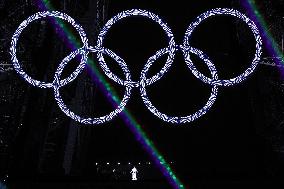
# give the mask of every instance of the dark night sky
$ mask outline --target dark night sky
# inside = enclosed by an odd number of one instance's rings
[[[271,143],[267,142],[267,136],[271,134],[266,127],[268,117],[263,116],[266,106],[261,102],[267,97],[262,92],[266,90],[262,83],[265,73],[269,72],[279,76],[277,70],[272,71],[260,66],[249,78],[240,84],[230,87],[220,87],[217,99],[215,103],[208,113],[191,123],[178,125],[166,123],[157,118],[147,109],[142,100],[138,88],[132,89],[132,96],[128,103],[127,108],[141,125],[149,137],[167,160],[175,162],[173,168],[184,181],[199,179],[259,179],[282,175],[283,169],[270,169],[279,163],[281,168],[283,162],[272,151]],[[217,16],[206,20],[195,30],[190,40],[190,45],[201,50],[207,54],[216,66],[220,78],[227,79],[238,76],[249,66],[255,52],[255,42],[252,34],[248,27],[236,18],[225,16]],[[181,52],[177,52],[175,61],[166,75],[153,85],[146,87],[149,97],[154,105],[162,112],[176,116],[182,116],[190,114],[204,106],[210,94],[211,87],[195,78],[186,65]],[[134,17],[125,19],[114,25],[106,36],[103,46],[110,49],[124,59],[128,66],[134,81],[138,81],[142,70],[148,58],[158,50],[167,47],[167,37],[161,28],[152,21],[141,17]],[[81,133],[88,132],[92,138],[85,142],[83,147],[87,149],[86,160],[86,166],[91,166],[97,161],[149,161],[150,159],[147,153],[136,140],[122,118],[118,116],[113,120],[100,126],[84,126],[76,123],[80,128]],[[118,1],[110,1],[108,7],[107,20],[121,11],[136,8],[148,10],[158,15],[172,30],[177,44],[181,44],[186,30],[190,23],[200,14],[210,9],[222,7],[238,9],[245,13],[244,9],[231,1],[225,0],[210,1],[206,0],[183,1],[179,0],[171,1],[122,0]],[[88,91],[94,98],[94,110],[88,115],[102,115],[114,110],[101,90],[96,86],[95,95]],[[34,61],[44,59],[39,63],[47,64],[46,59],[51,57],[60,62],[64,56],[58,50],[69,51],[67,47],[62,49],[53,48],[52,55],[48,54],[53,43],[45,39],[47,47],[38,48],[39,54],[32,57]],[[39,98],[48,98],[48,104],[54,112],[59,110],[55,102],[52,91],[44,92],[40,89],[32,88],[33,93],[31,103],[35,103]],[[119,76],[125,78],[121,68],[110,58],[106,57],[107,63],[111,70]],[[193,56],[194,63],[200,71],[210,78],[210,72],[204,63],[197,57]],[[165,63],[166,55],[155,63],[148,74],[148,78],[158,72]],[[77,83],[75,82],[62,89],[64,99],[69,99],[71,106],[74,99],[68,94]],[[30,115],[36,113],[39,123],[48,119],[46,115],[38,113],[32,105],[28,110]],[[121,98],[125,89],[109,79],[106,80],[116,89]],[[88,37],[98,35],[89,28],[87,24],[81,24],[86,28]],[[79,76],[79,81],[91,78],[86,72]],[[55,35],[53,30],[49,28],[47,36]],[[23,140],[28,136],[24,132],[18,141]],[[59,37],[52,36],[52,40],[60,40]],[[94,40],[90,40],[90,45],[95,45]],[[80,151],[76,151],[76,156],[80,157]],[[46,77],[51,80],[53,76],[52,74]],[[27,37],[29,29],[22,37]],[[72,15],[76,21],[78,15]],[[29,85],[23,81],[21,85]],[[30,42],[37,42],[34,38]],[[65,132],[62,137],[67,137]]]
[[[139,122],[145,129],[158,148],[167,159],[176,161],[178,173],[182,174],[186,178],[205,177],[254,177],[258,174],[264,174],[263,165],[266,160],[263,141],[257,136],[251,104],[252,95],[250,89],[256,82],[256,74],[253,74],[248,80],[236,86],[225,88],[221,88],[216,102],[208,113],[192,123],[181,125],[167,124],[151,114],[144,105],[140,97],[139,90],[134,89],[132,98],[127,106]],[[245,36],[248,42],[244,45],[238,41],[236,24],[239,20],[226,16],[209,19],[200,26],[193,35],[190,44],[194,47],[201,49],[210,57],[218,69],[220,78],[228,78],[239,75],[248,66],[253,54],[255,44],[252,35]],[[104,46],[111,49],[126,61],[132,74],[133,80],[138,80],[142,69],[147,60],[153,53],[167,45],[167,37],[159,27],[152,22],[142,18],[137,17],[122,20],[110,30],[105,40]],[[161,111],[173,115],[186,115],[195,111],[202,107],[209,97],[210,87],[196,79],[187,68],[181,53],[177,53],[176,59],[170,71],[157,83],[147,88],[151,100]],[[175,3],[167,1],[112,1],[109,6],[108,18],[121,11],[133,8],[146,9],[160,16],[169,26],[175,35],[176,43],[181,44],[187,26],[200,14],[210,9],[218,7],[232,7],[231,1],[218,1],[214,2],[202,1],[175,1]],[[141,152],[140,148],[119,118],[108,124],[110,128],[103,128],[108,135],[120,144],[116,150],[108,153],[124,157],[126,153],[131,157],[137,158],[137,154],[142,153],[144,158],[145,152]],[[162,57],[149,73],[153,75],[160,69],[164,62],[166,57]],[[198,68],[208,75],[208,71],[201,61],[195,58]],[[105,143],[101,147],[105,153],[105,146],[109,146],[108,151],[114,143]],[[123,77],[122,73],[117,67],[113,66],[114,70]],[[104,139],[99,137],[93,140],[98,142]],[[249,34],[249,30],[245,25],[241,25]],[[112,62],[108,65],[112,67]]]

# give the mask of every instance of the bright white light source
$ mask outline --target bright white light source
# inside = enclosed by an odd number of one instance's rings
[[[10,52],[11,60],[16,71],[19,74],[29,83],[34,86],[42,88],[53,88],[55,99],[61,110],[69,117],[78,122],[85,124],[101,124],[109,121],[123,111],[131,95],[132,88],[139,88],[143,102],[152,113],[163,121],[177,124],[184,123],[188,123],[195,120],[205,114],[212,106],[217,98],[218,87],[225,87],[234,85],[242,82],[255,70],[259,62],[262,52],[261,48],[262,42],[259,30],[253,21],[245,15],[234,9],[222,8],[217,8],[208,11],[197,17],[188,27],[185,34],[182,45],[176,45],[173,33],[166,23],[155,14],[145,10],[135,9],[124,11],[111,18],[102,28],[97,38],[97,44],[95,47],[89,46],[87,37],[82,27],[72,18],[66,14],[56,11],[50,11],[39,12],[29,17],[21,23],[15,32],[12,38]],[[229,15],[237,18],[243,21],[251,30],[256,42],[254,57],[249,67],[241,74],[236,77],[225,80],[220,80],[215,66],[207,55],[202,51],[189,45],[189,40],[196,27],[208,18],[216,15]],[[18,60],[16,55],[17,50],[16,46],[22,32],[28,25],[36,20],[47,17],[53,17],[65,20],[74,26],[80,36],[83,46],[72,52],[62,60],[55,72],[53,81],[48,83],[34,79],[27,74]],[[107,77],[126,88],[123,99],[115,110],[106,115],[95,118],[88,118],[77,115],[69,109],[64,102],[59,92],[60,88],[73,81],[83,71],[87,64],[88,54],[92,52],[96,53],[99,65]],[[182,51],[187,66],[195,77],[212,87],[210,96],[207,102],[203,107],[193,114],[181,117],[167,115],[161,112],[155,107],[147,96],[146,87],[161,79],[168,71],[172,65],[177,51]],[[104,39],[111,27],[120,20],[132,16],[140,16],[145,17],[159,24],[166,34],[168,38],[168,46],[157,51],[153,56],[149,58],[141,72],[139,81],[132,81],[131,74],[125,61],[113,52],[103,46]],[[112,72],[108,67],[102,54],[107,55],[116,61],[121,68],[125,76],[123,80]],[[63,71],[67,64],[78,55],[82,56],[81,61],[79,65],[71,75],[64,79],[60,79]],[[158,59],[165,54],[168,56],[166,63],[160,71],[155,75],[149,78],[146,77],[149,70],[153,63]],[[206,64],[211,74],[211,77],[201,74],[195,66],[191,59],[191,54],[194,54]]]
[[[135,166],[134,168],[133,166],[133,168],[130,173],[132,174],[132,180],[136,180],[135,181],[137,180],[137,175],[138,171]]]

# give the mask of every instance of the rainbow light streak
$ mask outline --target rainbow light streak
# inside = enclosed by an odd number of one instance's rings
[[[282,60],[276,59],[276,64],[280,65],[283,64],[284,64],[283,57],[284,59],[283,54],[280,49],[277,43],[273,37],[266,22],[264,18],[261,14],[255,1],[256,0],[246,0],[248,1],[243,1],[243,5],[247,10],[249,15],[259,28],[261,37],[264,39],[264,43],[271,56],[272,56],[280,57],[281,59]]]
[[[0,182],[0,189],[7,189],[7,188],[5,184]]]
[[[154,144],[143,130],[141,125],[137,122],[131,113],[127,109],[123,109],[125,110],[120,114],[126,124],[134,135],[136,139],[150,155],[154,162],[160,169],[163,174],[168,180],[173,187],[178,189],[185,188],[185,187],[177,177],[168,164],[164,158],[157,149]],[[92,60],[88,59],[87,71],[95,82],[99,87],[106,95],[113,106],[116,107],[118,106],[120,100],[116,92],[112,86],[104,79],[103,75],[99,72],[96,64]],[[55,26],[56,29],[59,29],[60,32],[58,33],[67,44],[69,49],[74,50],[78,49],[79,45],[72,33],[68,31],[64,24],[60,19],[50,18],[51,23]],[[41,11],[50,11],[54,10],[54,9],[48,0],[38,0],[37,4]]]

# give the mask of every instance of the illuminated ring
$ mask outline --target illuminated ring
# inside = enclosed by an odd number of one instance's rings
[[[160,25],[166,33],[169,38],[169,43],[168,50],[169,56],[164,66],[160,71],[160,72],[155,75],[151,78],[146,80],[146,84],[149,85],[153,84],[155,82],[161,78],[169,69],[174,59],[175,53],[175,45],[174,36],[170,28],[156,15],[148,11],[144,10],[137,9],[134,9],[130,10],[124,11],[118,14],[109,20],[105,25],[98,36],[97,45],[98,49],[102,48],[104,38],[108,31],[115,23],[124,18],[132,16],[143,16],[151,19]],[[102,54],[102,53],[98,52],[97,57],[102,68],[105,73],[108,77],[116,82],[125,86],[130,85],[133,87],[137,87],[139,86],[139,82],[126,82],[119,78],[118,76],[111,72],[106,63]]]
[[[177,124],[182,123],[188,123],[200,117],[205,114],[211,108],[215,101],[217,96],[218,90],[218,86],[216,85],[212,86],[212,88],[210,96],[207,102],[204,107],[203,107],[199,110],[191,115],[179,117],[175,116],[170,116],[160,112],[156,107],[152,104],[147,95],[146,88],[146,75],[153,63],[160,57],[168,52],[168,51],[167,47],[156,52],[156,54],[148,59],[147,63],[143,69],[141,73],[140,82],[140,91],[142,98],[143,101],[147,108],[156,116],[164,121]],[[189,56],[189,52],[195,54],[205,62],[209,69],[211,73],[213,79],[217,80],[218,76],[217,71],[214,65],[209,59],[202,51],[192,48],[188,48],[186,49],[182,47],[184,46],[180,46],[181,49],[185,55],[185,56]]]
[[[218,8],[206,12],[197,17],[195,22],[191,23],[186,32],[185,35],[183,44],[184,48],[189,48],[189,39],[192,33],[197,26],[204,20],[212,16],[217,15],[230,15],[239,18],[245,22],[249,27],[253,33],[254,36],[256,41],[256,50],[253,61],[252,62],[249,68],[245,70],[245,72],[234,78],[226,80],[217,80],[213,78],[209,78],[204,75],[198,71],[191,60],[189,56],[184,58],[188,66],[191,70],[195,77],[196,77],[201,80],[205,83],[207,83],[211,85],[226,86],[230,86],[241,82],[247,78],[256,68],[259,62],[261,55],[261,48],[262,42],[261,37],[259,31],[257,27],[252,20],[251,21],[248,17],[236,10],[224,8]]]
[[[63,112],[68,116],[74,120],[81,123],[86,124],[101,124],[105,122],[109,121],[112,119],[123,110],[127,103],[130,98],[132,86],[126,86],[126,90],[123,98],[121,102],[115,110],[108,114],[107,115],[96,118],[83,118],[77,115],[69,109],[68,108],[63,101],[61,96],[59,90],[62,86],[61,84],[60,86],[60,77],[66,65],[78,54],[85,54],[85,50],[76,50],[80,52],[74,53],[73,53],[65,58],[63,60],[58,67],[55,74],[54,79],[53,85],[55,97],[55,101],[56,100],[58,105]],[[87,49],[91,52],[101,52],[108,55],[112,58],[115,59],[122,68],[127,81],[131,81],[130,73],[126,66],[125,62],[119,57],[114,53],[111,50],[103,48],[99,50],[95,48],[91,47]],[[87,63],[87,58],[83,60]],[[83,67],[79,68],[82,69]]]
[[[41,81],[39,81],[30,77],[23,69],[18,60],[16,56],[16,48],[19,37],[23,30],[32,22],[39,19],[47,17],[52,17],[59,18],[65,20],[74,26],[75,28],[78,32],[84,45],[83,48],[89,47],[88,46],[88,41],[85,33],[83,29],[80,25],[75,22],[75,20],[66,14],[59,12],[55,11],[49,12],[50,11],[45,11],[43,12],[39,12],[29,17],[21,23],[19,27],[17,29],[12,38],[11,44],[10,53],[12,57],[11,59],[13,63],[13,65],[17,73],[22,77],[29,83],[34,86],[42,88],[50,88],[52,87],[52,83],[45,82]],[[60,85],[64,85],[74,80],[80,72],[80,67],[82,67],[85,63],[82,57],[81,63],[71,75],[65,79],[61,81],[60,80]]]

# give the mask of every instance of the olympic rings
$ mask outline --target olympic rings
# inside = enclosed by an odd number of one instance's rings
[[[178,124],[191,122],[207,113],[214,103],[217,97],[218,91],[218,87],[223,87],[235,85],[243,81],[254,72],[259,62],[262,52],[261,48],[262,44],[262,40],[258,29],[254,22],[245,15],[236,10],[224,8],[218,8],[206,12],[197,17],[195,21],[188,26],[182,45],[175,45],[174,36],[170,28],[156,15],[146,10],[134,9],[121,12],[109,20],[102,29],[98,35],[97,46],[93,47],[88,45],[88,40],[84,31],[81,26],[76,23],[73,18],[65,14],[56,11],[48,12],[39,12],[31,16],[20,24],[13,36],[10,49],[11,59],[16,72],[29,83],[34,86],[44,88],[53,88],[56,101],[61,110],[68,116],[74,120],[84,124],[101,124],[111,120],[116,116],[123,111],[131,95],[132,88],[139,88],[142,99],[149,111],[162,120],[168,122]],[[16,50],[17,42],[22,31],[32,22],[38,19],[47,17],[53,17],[65,20],[72,24],[78,32],[83,43],[83,47],[70,53],[60,64],[57,69],[54,76],[54,81],[51,83],[35,80],[25,73],[16,56]],[[245,70],[245,72],[234,78],[223,80],[219,80],[217,71],[215,66],[206,54],[200,50],[190,46],[189,41],[191,35],[195,28],[204,20],[215,15],[228,15],[239,18],[247,24],[251,30],[256,41],[256,51],[250,67]],[[73,81],[84,69],[87,64],[88,54],[92,52],[96,53],[100,67],[107,76],[118,84],[126,87],[123,99],[115,110],[104,116],[96,118],[84,118],[69,110],[63,101],[59,92],[60,88]],[[161,79],[170,68],[174,60],[175,54],[178,49],[182,51],[186,64],[196,78],[207,84],[212,86],[210,97],[205,105],[198,111],[190,115],[181,117],[169,116],[159,111],[152,103],[147,96],[146,87]],[[131,81],[131,73],[124,60],[109,49],[103,47],[103,41],[107,33],[112,26],[120,20],[132,16],[142,16],[150,19],[159,24],[165,32],[169,39],[168,46],[157,51],[154,55],[149,58],[141,72],[140,81]],[[82,56],[80,64],[71,75],[60,81],[60,77],[66,65],[79,54]],[[120,78],[109,69],[102,54],[108,55],[116,61],[122,69],[126,80]],[[167,61],[161,70],[155,75],[150,78],[145,77],[155,61],[165,54],[168,54]],[[207,77],[197,70],[190,57],[190,54],[196,54],[208,67],[212,78]]]

